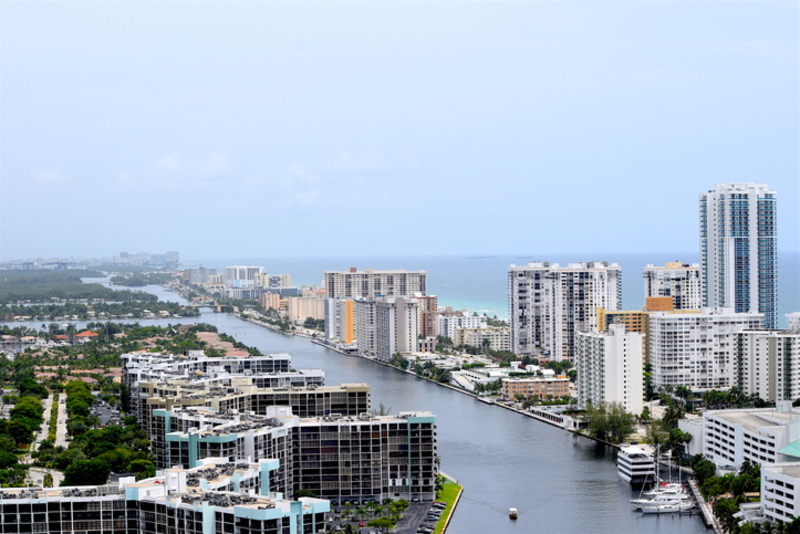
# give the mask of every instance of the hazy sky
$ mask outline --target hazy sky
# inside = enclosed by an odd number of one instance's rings
[[[576,252],[690,251],[698,249],[697,195],[722,181],[766,182],[779,193],[779,245],[784,250],[800,250],[798,3],[794,2],[375,2],[5,2],[0,12],[0,258],[107,255],[119,252],[180,250],[182,257],[235,257]]]

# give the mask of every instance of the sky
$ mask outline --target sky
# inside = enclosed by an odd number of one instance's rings
[[[0,259],[110,255],[120,252],[180,250],[182,258],[469,254],[528,252],[646,252],[698,249],[698,194],[722,182],[762,182],[778,191],[779,248],[800,251],[800,106],[797,2],[606,1],[522,2],[222,2],[200,1],[105,2],[46,2],[5,0],[0,7]]]

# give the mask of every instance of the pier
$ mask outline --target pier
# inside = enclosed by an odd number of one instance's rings
[[[689,479],[689,486],[697,503],[704,523],[708,528],[712,528],[716,534],[724,534],[722,529],[717,522],[710,505],[703,497],[694,479]]]

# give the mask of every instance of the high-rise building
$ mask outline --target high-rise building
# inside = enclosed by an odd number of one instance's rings
[[[438,335],[437,322],[438,300],[436,295],[429,296],[417,296],[418,308],[419,335],[425,338],[430,337],[434,337]]]
[[[585,408],[590,404],[596,406],[604,402],[620,402],[629,413],[640,414],[644,407],[644,375],[643,334],[635,332],[627,332],[624,324],[611,324],[606,333],[595,329],[590,332],[579,332],[576,337],[576,363],[577,375],[576,386],[579,406]]]
[[[380,296],[376,298],[375,317],[375,352],[377,359],[388,362],[395,353],[409,353],[418,351],[418,323],[417,302],[415,298],[411,298],[399,296]]]
[[[695,391],[727,388],[734,384],[734,360],[732,349],[736,333],[743,330],[759,328],[763,319],[760,313],[734,313],[731,308],[705,309],[694,313],[654,312],[649,315],[649,340],[652,369],[652,382],[654,387],[685,385]]]
[[[374,357],[376,353],[376,336],[375,332],[376,324],[376,304],[374,300],[368,300],[356,299],[354,302],[354,312],[356,328],[356,336],[358,347],[358,354],[364,356],[370,356]]]
[[[356,328],[355,301],[351,298],[324,299],[325,303],[325,329],[326,337],[331,340],[338,340],[347,344],[353,343],[356,339]]]
[[[324,275],[326,294],[326,298],[334,298],[343,297],[371,299],[379,295],[394,296],[414,296],[426,294],[426,271],[407,271],[403,270],[379,271],[369,268],[359,272],[354,266],[345,271],[325,271]]]
[[[749,183],[716,184],[714,190],[699,195],[701,275],[703,306],[712,307],[731,307],[736,313],[755,312],[763,314],[764,327],[774,330],[777,326],[777,238],[776,193],[763,184]]]
[[[700,278],[700,264],[686,264],[677,262],[668,262],[663,266],[648,265],[645,269],[643,275],[644,279],[645,297],[672,297],[673,309],[677,310],[688,309],[700,309],[702,305],[702,296]]]
[[[800,398],[800,332],[765,330],[746,330],[735,334],[732,351],[735,369],[735,385],[747,395],[757,395],[763,400],[770,402],[791,401]]]
[[[509,269],[509,314],[511,321],[513,351],[518,354],[537,354],[554,360],[573,359],[575,347],[575,336],[577,332],[588,331],[597,324],[597,308],[603,308],[609,311],[618,311],[621,300],[622,275],[620,266],[603,262],[576,263],[563,267],[545,262],[532,262],[525,266],[511,265]]]
[[[225,285],[229,287],[236,287],[253,288],[257,287],[256,280],[263,276],[265,268],[256,266],[229,266],[225,268]]]

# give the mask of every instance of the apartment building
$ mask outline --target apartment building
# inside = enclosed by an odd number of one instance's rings
[[[611,311],[618,310],[621,302],[622,274],[619,265],[605,262],[573,263],[564,267],[546,262],[532,262],[523,267],[512,265],[509,269],[509,312],[513,352],[522,355],[543,355],[553,360],[574,359],[576,333],[589,330],[597,324],[597,309],[601,308]]]
[[[429,296],[420,295],[416,296],[418,307],[418,314],[419,334],[423,337],[436,337],[438,334],[437,311],[438,313],[438,298],[434,295]]]
[[[325,319],[325,298],[313,297],[296,297],[290,296],[288,299],[288,307],[287,316],[290,321],[304,320],[309,317],[313,319]]]
[[[455,340],[456,332],[457,329],[483,329],[488,327],[488,317],[480,315],[470,315],[465,309],[464,311],[452,314],[442,314],[437,316],[437,327],[438,335],[446,337]]]
[[[569,379],[564,376],[557,377],[502,378],[501,394],[505,399],[516,399],[518,395],[525,399],[535,398],[541,400],[546,400],[549,398],[556,399],[570,395],[569,386]]]
[[[687,309],[698,310],[702,307],[702,288],[699,264],[688,264],[677,262],[668,262],[663,266],[646,265],[643,275],[644,279],[645,297],[671,297],[674,310],[683,310]]]
[[[217,414],[206,409],[171,411],[169,419],[170,427],[182,426],[189,429],[166,434],[167,450],[156,453],[166,455],[161,461],[171,465],[191,466],[201,458],[216,457],[235,459],[246,456],[255,459],[279,457],[285,469],[275,474],[272,489],[291,494],[298,488],[309,489],[321,498],[380,502],[387,498],[397,498],[431,500],[435,498],[436,468],[436,417],[429,412],[402,412],[397,416],[373,416],[367,413],[357,417],[298,418],[286,408],[276,408],[265,416],[234,414]]]
[[[397,270],[377,271],[369,267],[363,271],[358,271],[354,266],[345,271],[324,271],[326,298],[334,298],[343,297],[372,299],[379,295],[409,297],[419,295],[426,295],[426,271],[413,271]]]
[[[140,396],[139,424],[147,433],[154,450],[166,448],[164,423],[160,418],[175,407],[212,409],[215,413],[245,413],[259,415],[267,414],[272,407],[286,407],[299,417],[321,417],[333,414],[352,417],[370,411],[370,387],[363,383],[326,386],[259,388],[253,384],[251,377],[237,377],[220,384],[197,384],[184,381],[156,383],[143,382],[139,384]],[[156,463],[156,468],[166,468],[170,465]]]
[[[416,298],[412,298],[396,296],[378,296],[375,300],[375,357],[381,361],[388,362],[394,353],[410,353],[418,351],[418,314]]]
[[[261,279],[265,268],[257,266],[246,266],[238,265],[236,266],[229,266],[225,268],[225,275],[224,282],[227,287],[246,288],[252,288],[257,287],[256,281]]]
[[[511,331],[509,327],[487,327],[481,328],[456,328],[454,334],[453,341],[455,346],[467,345],[475,347],[483,347],[485,346],[494,351],[511,351]]]
[[[611,324],[605,333],[594,328],[591,332],[579,332],[576,338],[576,368],[577,372],[576,387],[579,407],[585,408],[590,404],[597,406],[605,402],[619,402],[629,413],[640,414],[644,407],[644,371],[643,334],[636,332],[627,332],[624,324]]]
[[[788,461],[797,461],[800,454],[800,411],[791,408],[791,403],[781,401],[777,408],[751,409],[717,410],[705,412],[703,416],[703,455],[721,467],[729,467],[738,470],[746,459],[755,464],[776,463]]]
[[[778,284],[777,255],[777,204],[776,193],[764,184],[752,183],[728,183],[716,185],[714,189],[699,195],[701,273],[703,307],[729,307],[738,313],[761,313],[763,320],[763,326],[768,329],[777,329]]]
[[[735,334],[732,352],[734,359],[735,384],[747,395],[757,395],[762,399],[769,402],[790,401],[800,398],[800,332],[765,330],[746,330]]]
[[[278,462],[269,459],[258,463],[242,462],[230,463],[215,459],[201,462],[193,469],[173,468],[159,473],[155,477],[136,482],[134,477],[123,478],[115,485],[48,488],[4,488],[0,507],[3,532],[66,534],[78,533],[151,534],[207,534],[211,532],[238,532],[242,534],[280,534],[288,531],[305,534],[314,534],[324,527],[326,513],[330,511],[330,502],[321,499],[303,498],[297,501],[284,500],[281,495],[270,493],[267,483]]]
[[[650,324],[649,337],[653,387],[684,385],[696,391],[731,387],[735,380],[735,356],[733,352],[737,332],[749,329],[758,329],[763,321],[760,313],[736,313],[731,309],[712,309],[705,308],[700,311],[687,313],[653,312],[649,318]]]
[[[281,306],[280,302],[281,298],[279,294],[271,292],[263,292],[259,299],[259,304],[261,309],[265,311],[269,310],[270,308],[276,310],[280,310]]]
[[[355,328],[358,351],[358,355],[374,357],[376,353],[377,342],[376,337],[376,302],[372,300],[355,299],[354,304]]]
[[[340,341],[347,344],[353,343],[356,339],[356,328],[355,301],[351,298],[335,298],[337,299],[325,298],[324,303],[325,335],[327,339]]]

